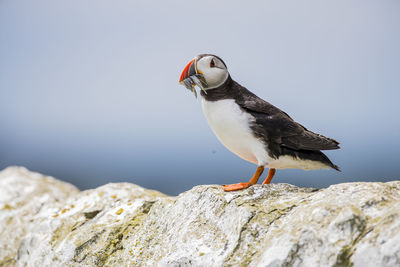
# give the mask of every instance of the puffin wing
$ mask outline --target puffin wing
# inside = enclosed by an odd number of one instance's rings
[[[292,119],[289,115],[278,108],[258,97],[243,87],[240,89],[248,91],[246,94],[240,94],[244,97],[238,100],[238,105],[249,112],[256,118],[255,127],[260,135],[268,141],[272,141],[282,146],[297,150],[313,150],[311,151],[338,149],[340,144],[335,140],[313,132],[308,130],[303,126]]]

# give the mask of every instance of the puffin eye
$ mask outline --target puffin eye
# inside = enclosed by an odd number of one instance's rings
[[[214,59],[211,59],[210,64],[210,68],[216,67],[215,66],[215,64]]]

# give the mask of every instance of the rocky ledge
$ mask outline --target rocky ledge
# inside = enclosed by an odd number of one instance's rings
[[[206,185],[198,186],[173,198],[129,183],[108,184],[92,190],[80,191],[70,184],[18,167],[10,167],[0,172],[0,266],[400,266],[400,181],[384,183],[350,183],[333,185],[325,189],[300,188],[289,184],[273,184],[266,186],[257,185],[240,192],[224,192],[219,185]]]

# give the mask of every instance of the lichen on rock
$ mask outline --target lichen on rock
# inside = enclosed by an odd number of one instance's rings
[[[80,191],[71,185],[18,167],[10,167],[0,173],[0,266],[228,266],[400,266],[400,182],[378,183],[351,183],[334,185],[325,189],[301,188],[286,184],[256,185],[245,190],[234,192],[224,192],[220,186],[214,185],[197,186],[175,198],[128,183],[108,184],[92,190]]]

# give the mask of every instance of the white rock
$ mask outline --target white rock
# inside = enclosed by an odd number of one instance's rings
[[[11,167],[0,172],[0,266],[222,266],[400,266],[400,182],[378,183],[351,183],[335,185],[325,189],[300,188],[286,184],[257,185],[240,192],[223,192],[221,186],[213,185],[198,186],[176,197],[172,197],[128,183],[108,184],[93,190],[79,191],[71,185],[18,167]]]

